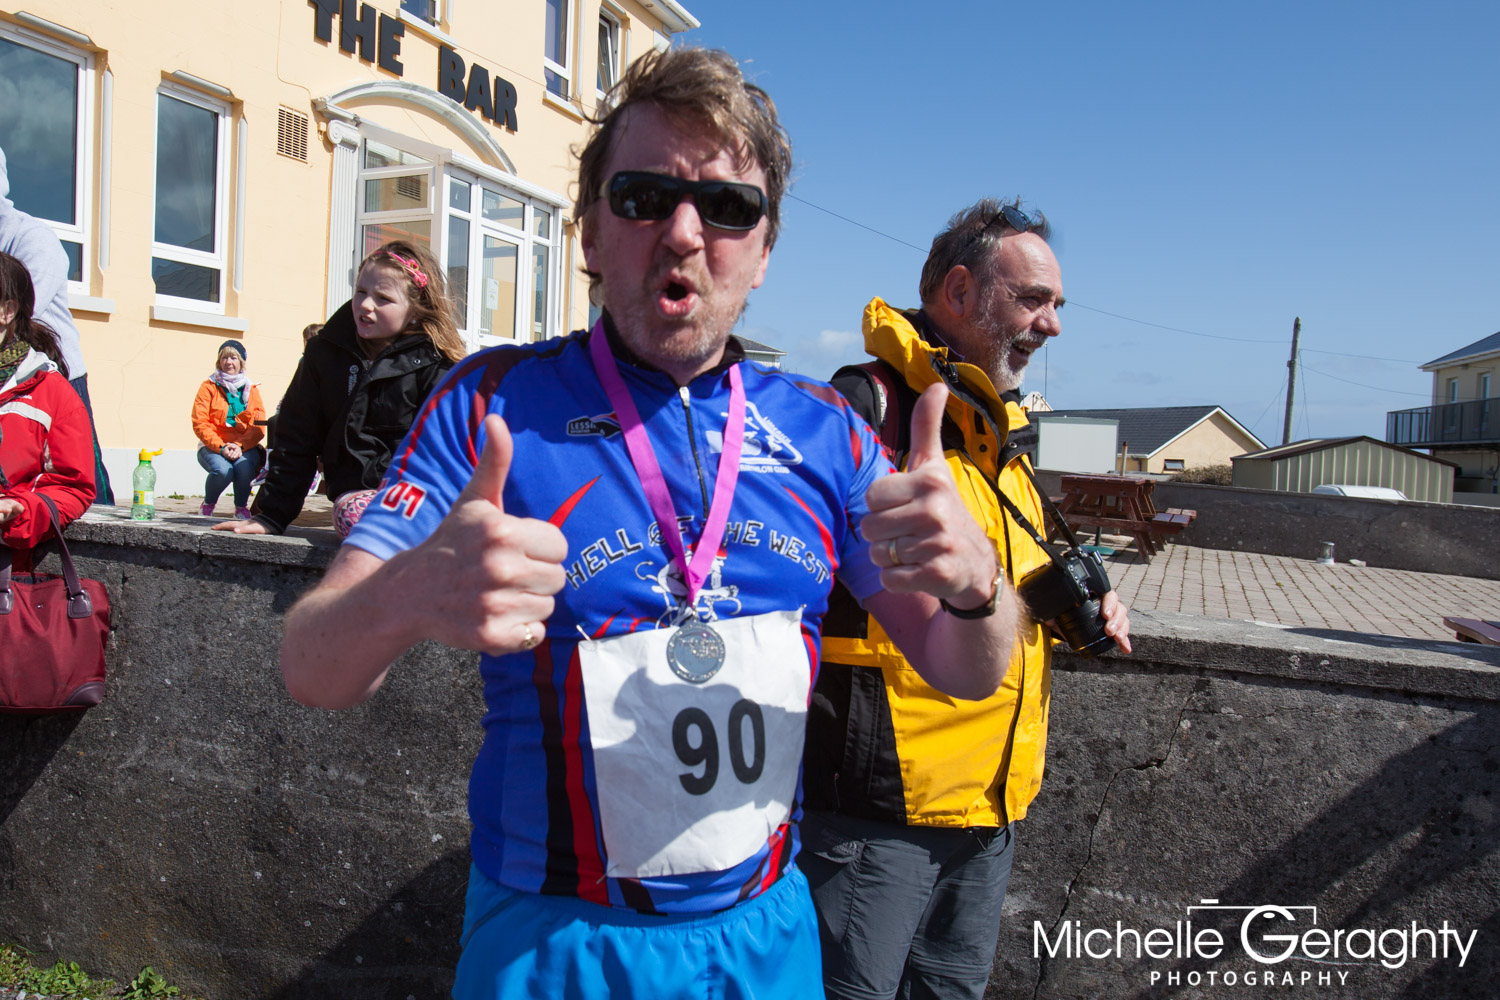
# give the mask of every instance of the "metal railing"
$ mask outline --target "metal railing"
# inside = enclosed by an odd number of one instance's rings
[[[1410,447],[1428,447],[1437,445],[1467,443],[1500,443],[1500,397],[1387,412],[1386,443]]]

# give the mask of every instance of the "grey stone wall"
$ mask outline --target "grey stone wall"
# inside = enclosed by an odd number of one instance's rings
[[[467,865],[466,778],[479,741],[480,693],[473,657],[433,646],[411,652],[372,702],[343,714],[303,709],[284,695],[276,662],[282,612],[316,579],[333,551],[327,531],[270,539],[210,534],[191,517],[142,526],[91,515],[68,531],[83,571],[107,582],[115,607],[108,698],[79,717],[0,718],[0,936],[123,979],[147,963],[207,998],[445,998],[456,959]],[[1347,973],[1348,983],[1313,994],[1367,998],[1491,996],[1500,974],[1500,824],[1494,795],[1500,780],[1500,651],[1401,639],[1372,644],[1360,636],[1137,613],[1138,656],[1087,663],[1059,656],[1054,677],[1051,746],[1044,790],[1023,822],[990,997],[1239,996],[1185,984],[1188,976],[1251,970]],[[1400,969],[1292,961],[1266,967],[1228,953],[1215,961],[1037,956],[1036,923],[1050,942],[1062,927],[1170,927],[1204,897],[1232,905],[1317,906],[1320,928],[1449,926],[1480,932],[1462,969],[1454,959],[1408,961]],[[1226,938],[1235,952],[1235,913],[1218,913]]]
[[[1500,649],[1399,639],[1369,642],[1351,633],[1266,627],[1187,616],[1137,612],[1137,655],[1090,662],[1059,656],[1055,665],[1048,768],[1041,792],[1019,829],[1016,860],[989,998],[1108,998],[1276,996],[1491,998],[1500,973]],[[1298,907],[1295,924],[1275,916],[1254,918],[1249,938],[1256,953],[1272,959],[1286,946],[1265,936],[1299,935],[1314,925],[1328,932],[1450,927],[1475,936],[1463,966],[1449,937],[1449,957],[1434,960],[1422,936],[1422,954],[1386,969],[1360,934],[1350,954],[1297,955],[1266,965],[1247,954],[1239,934],[1252,906]],[[1130,934],[1116,952],[1117,929],[1176,931],[1185,922],[1221,933],[1225,947],[1217,957],[1139,957]],[[1097,930],[1090,955],[1067,950],[1059,933]],[[1206,899],[1234,909],[1194,910]]]
[[[1329,496],[1159,481],[1152,495],[1157,509],[1177,508],[1194,509],[1199,515],[1190,527],[1168,539],[1172,542],[1199,547],[1317,558],[1323,541],[1334,541],[1336,560],[1360,559],[1372,566],[1500,580],[1500,509],[1432,503]],[[1060,495],[1060,473],[1041,471],[1038,478],[1051,495]]]

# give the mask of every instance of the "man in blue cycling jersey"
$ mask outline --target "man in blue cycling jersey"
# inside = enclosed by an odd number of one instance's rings
[[[593,327],[553,341],[487,350],[458,364],[425,405],[365,514],[319,585],[288,613],[281,662],[289,692],[306,704],[340,709],[370,698],[401,653],[423,638],[481,652],[486,734],[470,778],[471,874],[455,997],[650,996],[821,997],[818,933],[806,882],[796,868],[801,753],[809,693],[820,663],[820,629],[835,575],[875,618],[927,682],[957,698],[984,698],[1001,682],[1017,626],[1017,607],[986,538],[959,500],[938,439],[946,395],[939,386],[913,408],[913,450],[905,473],[894,473],[867,424],[827,384],[748,362],[731,331],[766,270],[792,158],[772,101],[722,52],[675,48],[637,61],[579,160],[580,243],[602,316]]]

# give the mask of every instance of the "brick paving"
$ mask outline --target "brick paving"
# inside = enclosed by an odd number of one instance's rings
[[[1148,563],[1139,561],[1132,550],[1104,557],[1112,582],[1129,607],[1363,633],[1454,641],[1455,635],[1440,622],[1444,614],[1500,620],[1500,581],[1335,563],[1327,566],[1312,560],[1264,554],[1199,548],[1169,544]]]

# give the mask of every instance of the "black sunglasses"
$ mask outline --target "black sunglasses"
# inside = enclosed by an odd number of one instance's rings
[[[702,223],[715,228],[733,231],[752,230],[768,211],[767,197],[759,187],[751,184],[716,180],[692,181],[668,175],[642,171],[622,171],[614,174],[608,183],[606,194],[611,211],[620,218],[643,221],[660,221],[669,218],[685,196],[691,195]]]
[[[997,222],[1003,220],[1006,226],[1018,233],[1025,233],[1041,228],[1042,223],[1034,220],[1023,211],[1014,206],[1004,204],[991,219],[966,242],[965,247],[976,241]]]

